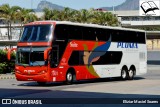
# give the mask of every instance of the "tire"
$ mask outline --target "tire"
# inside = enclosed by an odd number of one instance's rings
[[[46,82],[36,82],[39,84],[37,85],[44,86],[46,85]]]
[[[128,80],[133,80],[133,79],[135,75],[135,70],[134,69],[130,69],[128,72]]]
[[[126,68],[122,68],[121,73],[121,79],[124,80],[128,79],[128,70]]]
[[[73,80],[74,76],[72,72],[67,72],[66,77],[66,84],[72,84],[73,82]]]

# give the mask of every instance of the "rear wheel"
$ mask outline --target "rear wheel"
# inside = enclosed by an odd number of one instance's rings
[[[128,73],[128,78],[129,80],[133,80],[133,79],[135,75],[135,70],[133,68],[129,70]]]
[[[126,80],[128,77],[128,72],[126,68],[122,68],[121,74],[121,78],[122,80]]]

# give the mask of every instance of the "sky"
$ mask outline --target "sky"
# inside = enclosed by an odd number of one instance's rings
[[[45,0],[51,2],[52,2],[52,3],[66,7],[68,7],[79,10],[80,9],[98,8],[101,7],[109,7],[116,6],[124,2],[126,0]],[[0,0],[0,5],[5,4],[9,4],[11,6],[16,6],[14,5],[19,6],[25,8],[30,8],[34,9],[37,8],[38,3],[41,3],[39,2],[43,0]]]

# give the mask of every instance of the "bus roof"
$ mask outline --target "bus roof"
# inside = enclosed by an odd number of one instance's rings
[[[134,29],[128,28],[116,27],[106,26],[95,24],[81,23],[72,22],[68,21],[54,21],[51,20],[47,21],[37,21],[26,24],[25,26],[29,25],[33,25],[37,24],[35,25],[44,24],[58,24],[56,25],[61,24],[71,25],[82,26],[88,27],[99,28],[103,28],[106,29],[104,28],[117,30],[134,31],[141,32],[146,32],[144,30]]]

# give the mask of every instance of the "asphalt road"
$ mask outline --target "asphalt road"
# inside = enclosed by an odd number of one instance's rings
[[[160,65],[149,65],[147,74],[139,76],[136,76],[134,80],[130,80],[124,81],[111,78],[96,80],[81,81],[71,85],[66,85],[62,83],[50,83],[45,86],[40,86],[35,82],[28,82],[16,81],[15,79],[1,80],[0,81],[0,97],[3,98],[67,98],[96,98],[160,98]],[[145,105],[145,107],[146,107],[150,105]]]

